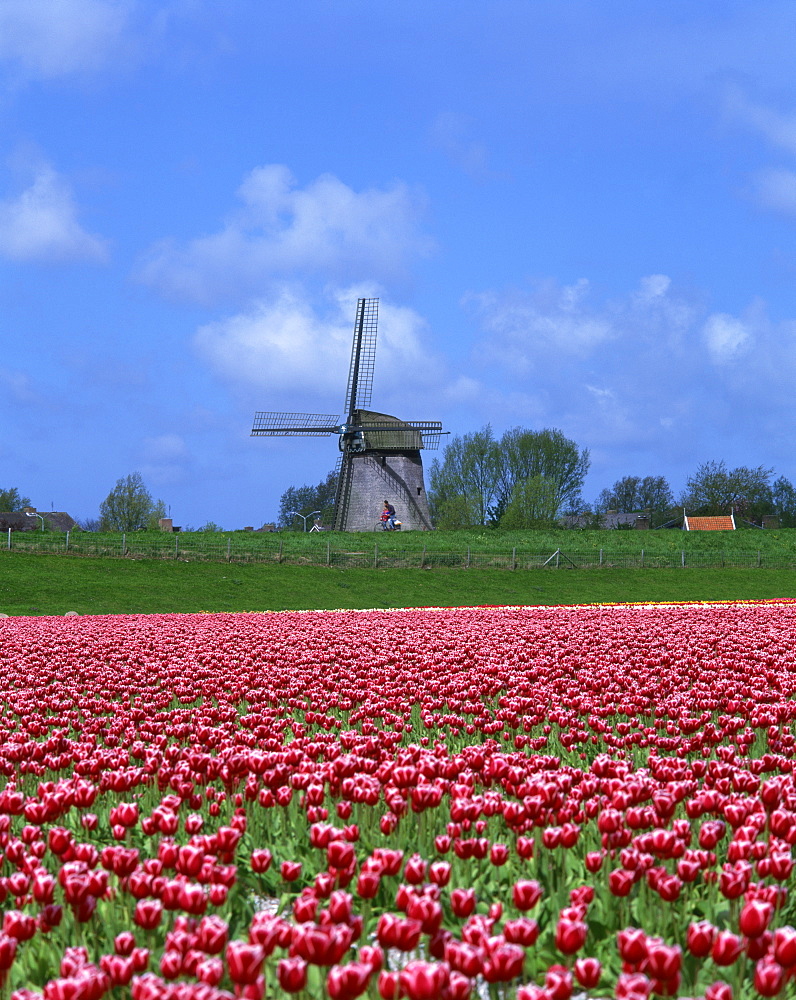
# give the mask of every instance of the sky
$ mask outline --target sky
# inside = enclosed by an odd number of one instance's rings
[[[796,415],[796,3],[723,0],[488,0],[234,0],[0,0],[0,488],[16,487],[37,506],[91,519],[118,479],[136,471],[183,528],[214,522],[228,529],[274,521],[284,489],[322,480],[337,458],[337,440],[251,438],[255,410],[342,413],[357,297],[381,299],[372,407],[410,420],[441,420],[452,436],[481,429],[558,428],[591,454],[586,501],[624,475],[664,475],[678,494],[702,461],[768,467],[796,482],[792,429]]]

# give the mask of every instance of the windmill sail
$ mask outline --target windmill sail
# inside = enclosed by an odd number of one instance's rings
[[[358,409],[366,409],[370,407],[374,372],[379,300],[375,298],[363,299],[358,300],[344,412],[348,418]]]
[[[251,432],[252,436],[311,436],[320,437],[338,433],[339,427],[339,418],[335,415],[261,411],[255,413],[253,426]]]

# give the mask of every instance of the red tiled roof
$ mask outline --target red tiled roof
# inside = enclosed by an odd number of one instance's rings
[[[687,530],[694,531],[708,531],[735,530],[734,518],[728,514],[723,516],[712,516],[696,517],[688,516],[687,521]]]

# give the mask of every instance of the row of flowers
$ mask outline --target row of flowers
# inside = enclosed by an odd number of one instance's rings
[[[790,895],[796,827],[793,718],[796,713],[796,606],[784,604],[650,608],[424,609],[396,612],[10,619],[0,622],[0,874],[2,991],[18,1000],[89,1000],[129,994],[138,1000],[282,996],[566,1000],[580,992],[631,999],[685,995],[720,1000],[786,995],[796,977],[796,906]]]

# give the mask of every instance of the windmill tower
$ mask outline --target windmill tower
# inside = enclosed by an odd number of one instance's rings
[[[293,436],[316,437],[338,435],[340,454],[337,465],[334,528],[341,531],[371,531],[378,522],[384,499],[390,500],[405,529],[427,530],[432,528],[426,494],[420,453],[423,448],[438,448],[443,425],[437,421],[406,421],[370,409],[378,319],[378,299],[358,299],[350,366],[345,401],[345,413],[342,419],[334,415],[274,412],[259,412],[255,414],[252,436],[288,437]]]

